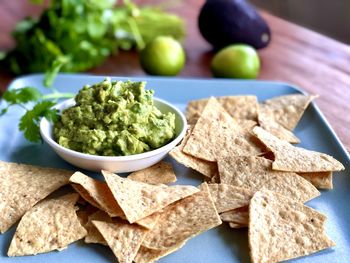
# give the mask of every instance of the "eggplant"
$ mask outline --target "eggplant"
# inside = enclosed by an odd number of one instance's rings
[[[257,49],[265,48],[269,44],[271,37],[271,32],[269,26],[252,5],[244,0],[207,0],[201,9],[198,19],[198,23],[199,29],[203,37],[216,49],[220,49],[234,43],[242,43],[247,44]]]

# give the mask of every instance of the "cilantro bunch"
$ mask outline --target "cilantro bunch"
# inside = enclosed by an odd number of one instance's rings
[[[179,17],[172,15],[153,7],[146,7],[140,8],[130,1],[124,0],[120,5],[115,5],[116,0],[51,0],[49,6],[38,19],[32,18],[27,18],[18,23],[13,35],[17,46],[5,55],[0,61],[4,68],[16,74],[22,74],[36,72],[46,72],[44,84],[50,86],[58,72],[79,72],[87,70],[103,63],[107,57],[116,53],[119,49],[128,50],[134,47],[142,49],[146,43],[160,35],[169,35],[180,41],[184,36],[184,22]]]
[[[25,88],[18,89],[8,90],[3,94],[2,98],[6,103],[6,107],[0,110],[0,116],[6,114],[10,107],[17,106],[23,108],[25,112],[23,116],[21,117],[19,125],[19,130],[23,132],[26,139],[32,142],[39,142],[41,139],[39,128],[39,124],[42,117],[46,117],[49,121],[53,122],[57,121],[59,117],[58,110],[53,108],[52,107],[56,104],[59,99],[66,98],[72,98],[75,94],[67,93],[61,93],[54,89],[52,89],[52,93],[47,95],[43,95],[38,89],[31,87],[23,87]]]

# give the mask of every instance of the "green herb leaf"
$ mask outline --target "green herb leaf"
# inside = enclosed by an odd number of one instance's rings
[[[3,95],[3,99],[10,104],[17,104],[26,103],[32,101],[37,101],[41,98],[42,94],[36,89],[31,87],[26,87],[19,89],[7,90]]]
[[[56,104],[51,101],[42,101],[34,106],[32,110],[28,110],[22,117],[20,120],[19,127],[20,131],[23,131],[26,139],[33,142],[37,142],[41,139],[39,127],[39,124],[41,117],[45,117],[51,121],[56,121],[58,118],[58,111],[51,108]]]
[[[7,113],[8,109],[8,106],[7,108],[3,108],[0,112],[0,117]]]
[[[169,35],[179,40],[185,36],[185,24],[181,18],[155,8],[145,6],[139,7],[130,0],[119,1],[115,6],[116,0],[52,0],[38,19],[27,18],[18,23],[13,35],[17,46],[7,54],[0,64],[17,74],[22,74],[34,72],[46,72],[44,85],[50,86],[58,72],[76,72],[85,71],[103,63],[106,58],[121,49],[129,50],[136,46],[140,49],[156,37],[162,35]],[[36,2],[42,2],[42,0],[30,0]],[[66,62],[63,58],[70,58]]]
[[[65,56],[59,56],[58,58],[54,60],[51,67],[45,72],[44,81],[44,83],[43,81],[45,87],[49,87],[52,86],[53,82],[56,77],[56,76],[62,67],[63,66],[67,63],[69,62],[69,58]]]

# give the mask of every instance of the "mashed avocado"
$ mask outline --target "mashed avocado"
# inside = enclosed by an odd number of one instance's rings
[[[60,120],[54,124],[54,136],[56,141],[62,146],[70,149],[88,154],[110,156],[116,156],[137,154],[161,147],[171,140],[175,134],[175,115],[171,113],[162,114],[153,104],[153,90],[145,90],[145,82],[128,82],[115,81],[111,82],[109,78],[100,83],[83,87],[75,97],[76,105],[67,109],[62,112]]]

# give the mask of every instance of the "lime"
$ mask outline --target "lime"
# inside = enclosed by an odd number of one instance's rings
[[[180,43],[171,37],[163,36],[159,36],[146,45],[146,47],[141,51],[140,58],[140,62],[143,69],[149,74],[153,75],[174,76],[178,74],[183,68],[185,64],[185,53],[183,48]]]
[[[215,77],[228,78],[255,79],[258,76],[260,68],[260,62],[258,54],[254,48],[248,45],[242,44],[235,44],[224,48],[217,53],[212,60],[211,64],[211,68],[212,72]]]

